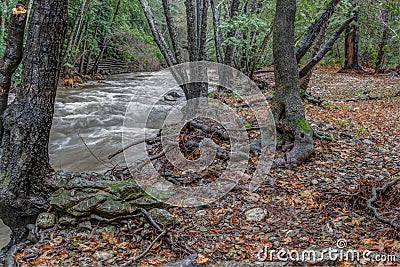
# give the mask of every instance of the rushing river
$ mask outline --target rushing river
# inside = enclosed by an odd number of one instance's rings
[[[74,88],[59,88],[57,94],[54,117],[49,146],[49,152],[52,167],[56,170],[64,170],[86,172],[103,172],[113,167],[113,165],[125,163],[123,153],[111,160],[107,159],[109,155],[122,148],[121,140],[124,118],[127,107],[132,99],[140,99],[145,101],[136,101],[134,119],[138,121],[137,126],[129,129],[129,135],[133,141],[144,137],[143,128],[147,116],[148,102],[144,99],[160,99],[160,87],[167,88],[173,88],[176,84],[169,72],[164,71],[152,73],[132,73],[113,76],[104,81],[92,81]],[[0,249],[9,241],[9,229],[0,221]],[[139,158],[144,152],[133,146],[130,150],[130,155],[135,155]],[[167,102],[174,103],[174,98],[167,98]]]
[[[72,89],[58,89],[49,149],[52,167],[57,170],[61,169],[73,171],[89,171],[102,172],[111,168],[116,164],[124,164],[123,153],[110,161],[106,157],[122,147],[121,141],[123,124],[126,110],[131,100],[135,100],[135,118],[137,122],[137,128],[129,127],[129,135],[133,141],[143,138],[143,128],[148,107],[146,101],[136,101],[138,99],[160,99],[160,86],[173,86],[175,82],[167,71],[152,73],[136,73],[116,75],[104,81],[93,81]],[[143,152],[137,150],[137,158]],[[130,151],[135,150],[134,146]]]

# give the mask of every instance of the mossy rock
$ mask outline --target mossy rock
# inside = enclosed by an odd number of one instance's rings
[[[88,189],[84,190],[76,189],[69,190],[61,188],[53,193],[50,198],[50,204],[60,210],[67,209],[72,207],[78,204],[79,202],[84,200],[95,196],[98,194],[99,190],[95,189]]]
[[[116,181],[106,180],[90,181],[79,178],[75,178],[65,183],[58,183],[65,187],[57,189],[50,198],[50,204],[57,209],[68,213],[77,217],[86,216],[93,213],[106,217],[113,217],[131,214],[139,208],[151,208],[159,206],[160,202],[147,195],[138,184],[135,180]]]
[[[93,211],[101,216],[108,217],[115,217],[124,215],[131,214],[136,211],[139,207],[135,204],[137,203],[132,203],[132,201],[128,202],[121,201],[112,196],[109,196],[106,201],[101,204]]]

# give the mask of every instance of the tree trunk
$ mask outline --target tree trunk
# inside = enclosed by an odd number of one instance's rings
[[[94,63],[93,67],[91,71],[91,74],[93,74],[97,73],[100,61],[104,54],[105,50],[107,47],[108,42],[110,38],[109,36],[105,36],[103,40],[102,48],[100,53],[96,59]],[[121,0],[117,0],[117,4],[113,15],[111,19],[110,26],[109,26],[111,29],[114,23],[116,15],[118,14],[121,2]]]
[[[337,5],[340,1],[341,0],[331,0],[324,9],[319,16],[308,28],[306,33],[301,39],[295,50],[297,63],[300,63],[300,61],[307,52],[312,45],[316,37],[317,37],[323,26],[327,22],[334,12]]]
[[[232,66],[234,53],[235,47],[233,44],[230,44],[226,46],[225,50],[224,63],[225,65]],[[238,0],[232,0],[232,1],[230,9],[230,19],[232,20],[237,16],[239,9],[240,1]],[[236,29],[232,29],[228,32],[227,37],[227,38],[231,38],[235,37],[236,33]]]
[[[311,53],[310,60],[312,60],[318,53],[324,43],[326,35],[326,31],[328,27],[329,23],[328,19],[322,26],[314,45]],[[300,88],[301,94],[305,94],[307,90],[310,80],[311,79],[313,70],[315,66],[314,66],[303,76],[305,77],[300,77]]]
[[[355,18],[356,17],[352,17],[344,22],[335,32],[320,51],[313,57],[310,60],[301,70],[299,74],[299,75],[301,79],[305,77],[314,67],[332,48],[334,44],[341,34]]]
[[[210,0],[210,5],[212,12],[213,18],[214,34],[214,38],[216,53],[217,62],[222,64],[223,63],[222,48],[222,35],[219,28],[220,18],[220,11],[216,8],[215,1],[216,0]]]
[[[11,82],[12,76],[15,71],[20,63],[22,59],[23,47],[25,24],[27,16],[27,13],[22,13],[20,14],[11,14],[6,45],[5,51],[1,62],[0,69],[0,145],[3,135],[3,114],[7,107],[8,103],[8,99],[9,91],[11,86]]]
[[[176,61],[171,50],[169,48],[158,26],[152,11],[147,1],[148,0],[139,0],[140,3],[144,13],[146,17],[155,42],[157,45],[166,62],[168,67],[175,65]]]
[[[201,61],[206,59],[206,42],[207,22],[208,0],[200,1],[194,1],[187,0],[185,3],[186,10],[187,28],[188,33],[187,37],[188,41],[189,58],[191,62],[197,61]],[[193,83],[188,85],[188,94],[186,95],[187,99],[194,99],[203,96],[203,97],[207,96],[208,90],[207,84],[198,82],[200,83]],[[191,70],[191,75],[197,75],[200,77],[197,79],[202,79],[203,74],[204,76],[208,72],[201,67],[197,66],[193,66]],[[197,80],[196,78],[191,80]],[[200,12],[201,14],[197,13]]]
[[[70,34],[68,40],[64,55],[62,61],[62,65],[66,62],[69,56],[69,54],[72,48],[72,44],[75,36],[77,33],[78,25],[79,25],[82,18],[83,12],[84,12],[87,0],[82,0],[81,5],[76,15],[75,23],[74,24]]]
[[[275,79],[276,85],[272,108],[276,123],[278,132],[288,139],[293,142],[293,148],[286,154],[284,158],[276,159],[275,166],[290,166],[304,162],[311,154],[314,148],[313,139],[313,131],[306,121],[304,108],[301,101],[299,86],[299,75],[294,47],[294,24],[296,9],[296,0],[282,0],[276,2],[276,11],[273,35],[273,49],[275,72]]]
[[[83,73],[84,69],[85,57],[87,44],[87,40],[86,37],[83,45],[83,49],[80,59],[79,70],[77,71],[81,74]]]
[[[162,0],[164,12],[169,33],[176,61],[178,64],[183,62],[183,60],[180,52],[180,48],[178,44],[176,29],[175,23],[173,19],[170,7],[169,0]]]
[[[358,25],[357,27],[358,19],[358,10],[356,10],[354,17],[355,17],[354,22],[356,22],[352,24],[347,27],[345,33],[345,60],[343,69],[346,70],[361,70],[358,60]]]
[[[382,36],[381,40],[379,44],[377,57],[375,65],[375,73],[384,73],[383,65],[384,61],[385,47],[387,44],[389,37],[389,26],[388,26],[390,14],[388,10],[383,10],[381,11],[382,27]]]
[[[22,83],[14,101],[5,111],[4,134],[2,143],[3,153],[0,163],[0,215],[4,222],[12,229],[11,244],[18,242],[25,238],[27,232],[25,226],[28,222],[32,223],[38,213],[48,207],[47,199],[50,193],[46,180],[50,175],[50,169],[48,151],[49,134],[52,122],[57,85],[60,67],[60,54],[64,40],[67,18],[67,0],[38,0],[33,2],[33,9],[25,52],[23,58]]]

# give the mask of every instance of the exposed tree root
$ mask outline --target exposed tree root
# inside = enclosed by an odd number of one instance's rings
[[[379,213],[377,208],[373,206],[373,203],[377,200],[378,196],[377,197],[377,192],[381,192],[383,193],[390,187],[400,182],[400,178],[398,178],[386,184],[382,187],[377,188],[373,187],[372,190],[372,198],[368,199],[366,203],[368,208],[372,210],[376,218],[383,223],[387,224],[391,226],[396,229],[400,229],[400,224],[396,222],[397,217],[391,220],[385,218]],[[400,172],[400,171],[396,173],[396,174]]]
[[[315,105],[322,105],[327,104],[327,101],[325,100],[316,98],[305,92],[301,94],[302,99],[305,100],[306,100],[311,103]]]
[[[318,131],[312,128],[313,132],[313,136],[320,140],[324,140],[333,141],[334,139],[332,135]]]
[[[126,150],[136,145],[143,143],[150,143],[162,140],[158,137],[153,137],[151,138],[147,138],[136,141],[119,150],[112,154],[108,156],[108,159],[111,159],[118,155],[122,153]]]

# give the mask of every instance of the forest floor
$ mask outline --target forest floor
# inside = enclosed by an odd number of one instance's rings
[[[150,251],[138,262],[138,266],[157,266],[180,260],[189,254],[197,253],[196,262],[208,266],[225,261],[234,261],[266,263],[274,261],[284,266],[315,266],[304,261],[282,261],[272,250],[295,250],[301,254],[304,250],[322,251],[329,248],[341,248],[345,251],[373,251],[372,255],[387,255],[388,262],[368,262],[362,259],[354,261],[339,258],[314,264],[321,266],[400,266],[400,230],[378,220],[367,206],[366,201],[372,197],[372,187],[377,188],[399,177],[400,163],[400,76],[374,75],[351,73],[338,73],[336,69],[316,70],[311,81],[309,94],[327,101],[324,107],[305,102],[307,118],[315,130],[333,135],[333,141],[315,139],[316,148],[313,156],[307,163],[292,169],[279,169],[271,170],[265,182],[254,192],[236,189],[208,207],[195,208],[164,207],[179,220],[180,224],[169,230],[170,243],[159,239]],[[44,242],[26,247],[23,252],[16,254],[21,266],[120,266],[140,253],[160,234],[149,227],[136,232],[125,225],[116,224],[112,226],[94,225],[83,227],[61,228],[55,231],[47,233]],[[373,203],[384,218],[393,219],[400,217],[400,183],[378,193],[377,201]],[[266,216],[259,221],[247,221],[245,212],[254,208],[263,208]],[[269,85],[273,85],[273,73],[268,73],[263,78]],[[389,255],[396,255],[396,262],[390,262]],[[264,253],[266,247],[269,253]]]

